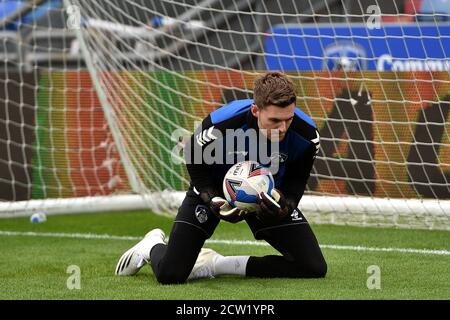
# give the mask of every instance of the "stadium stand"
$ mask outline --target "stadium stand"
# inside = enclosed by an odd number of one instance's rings
[[[154,27],[166,28],[166,34],[150,35],[158,47],[166,46],[166,53],[157,53],[151,58],[163,66],[173,70],[202,69],[209,64],[213,66],[218,63],[226,68],[261,69],[265,67],[264,59],[261,54],[263,50],[263,36],[255,37],[255,33],[263,35],[269,27],[277,24],[302,23],[337,23],[347,21],[346,15],[350,16],[349,22],[359,23],[367,19],[362,9],[377,3],[372,0],[350,1],[328,0],[311,4],[303,1],[289,2],[281,9],[278,0],[261,1],[249,0],[230,2],[232,11],[238,9],[241,14],[230,15],[226,10],[227,5],[220,1],[210,1],[211,8],[218,10],[200,12],[188,6],[195,4],[194,0],[184,1],[185,7],[149,0],[139,2],[156,13],[152,21],[144,21],[148,18],[144,13],[136,15],[136,24],[143,22]],[[37,7],[32,10],[28,1],[6,1],[0,2],[0,20],[1,31],[0,55],[3,61],[8,61],[8,65],[0,67],[28,67],[37,66],[57,68],[76,68],[84,66],[76,41],[75,32],[66,28],[67,17],[61,0],[36,1]],[[383,21],[389,23],[395,22],[424,21],[441,17],[443,21],[448,18],[448,6],[439,1],[429,0],[394,0],[382,2],[381,11]],[[172,17],[177,21],[186,21],[195,20],[210,28],[231,30],[236,32],[217,32],[207,31],[203,28],[195,28],[195,24],[164,25],[165,20],[161,17]],[[124,35],[123,42],[136,50],[151,50],[138,44],[132,34]],[[187,35],[191,41],[201,45],[190,46],[175,40],[180,33]],[[210,49],[219,45],[230,43],[229,51],[218,52]],[[135,52],[124,49],[125,62],[131,58],[139,59]],[[117,1],[117,7],[122,9],[128,13],[130,4],[125,1]],[[255,16],[245,14],[249,12],[271,12],[271,15],[256,15],[257,22]],[[201,66],[191,63],[201,58],[205,64]],[[187,57],[186,61],[171,56],[180,54]],[[434,12],[443,12],[442,16],[429,16]],[[240,52],[254,52],[254,55],[236,54]],[[119,10],[105,14],[114,16]],[[295,12],[304,12],[301,16],[295,16]],[[95,22],[86,22],[95,27]],[[399,11],[406,15],[398,15]]]

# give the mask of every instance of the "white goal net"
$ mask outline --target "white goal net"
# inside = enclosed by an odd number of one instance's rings
[[[450,5],[449,1],[415,0],[302,1],[298,0],[99,0],[26,1],[3,10],[2,32],[0,105],[0,217],[26,215],[36,211],[63,213],[149,208],[158,213],[175,214],[190,180],[181,159],[183,142],[208,113],[232,100],[252,98],[253,77],[266,70],[283,70],[295,82],[298,94],[297,105],[315,121],[321,138],[321,147],[300,207],[311,222],[322,223],[450,229]]]

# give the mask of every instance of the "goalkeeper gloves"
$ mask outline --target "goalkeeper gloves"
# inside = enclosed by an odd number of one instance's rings
[[[206,190],[200,193],[200,197],[206,205],[208,205],[211,210],[215,215],[221,219],[232,223],[236,223],[241,221],[244,219],[245,211],[231,206],[226,199],[222,198],[223,197],[213,196],[218,193],[216,193],[211,190]]]
[[[270,196],[264,192],[260,193],[257,202],[259,206],[256,211],[256,217],[261,221],[265,223],[274,223],[279,221],[283,219],[292,212],[293,208],[286,200],[282,193],[278,190],[272,189]]]
[[[241,221],[244,219],[245,213],[244,211],[236,207],[232,207],[227,200],[220,197],[214,197],[211,201],[210,206],[214,213],[219,216],[220,219],[233,223],[236,223]]]

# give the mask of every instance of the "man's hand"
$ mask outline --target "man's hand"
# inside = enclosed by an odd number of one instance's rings
[[[279,190],[273,189],[270,196],[264,192],[259,194],[257,201],[259,206],[256,211],[256,217],[261,221],[265,223],[274,223],[279,221],[286,217],[290,213],[291,207],[287,203],[285,198]]]

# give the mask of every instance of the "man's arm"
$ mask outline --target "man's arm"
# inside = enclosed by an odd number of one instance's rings
[[[308,179],[309,179],[313,164],[315,159],[316,153],[316,143],[312,143],[307,149],[302,157],[300,156],[298,160],[288,164],[283,181],[280,187],[280,191],[282,192],[285,197],[287,204],[294,209],[298,206],[298,204],[304,193]]]
[[[243,211],[237,208],[233,208],[222,196],[222,192],[213,179],[214,174],[211,161],[206,161],[205,156],[210,156],[204,154],[205,148],[213,144],[222,144],[225,130],[231,126],[239,123],[233,119],[216,124],[213,124],[209,115],[202,123],[202,125],[194,132],[186,146],[185,153],[186,167],[191,178],[191,182],[196,191],[205,204],[210,207],[213,212],[221,219],[234,223],[238,222],[244,219]],[[215,146],[211,147],[223,148],[223,145]]]
[[[214,122],[212,115],[219,110],[219,109],[206,117],[191,137],[185,148],[185,153],[186,166],[190,176],[193,186],[200,192],[209,190],[217,195],[222,195],[221,190],[215,190],[213,177],[218,173],[212,172],[211,161],[206,162],[204,156],[204,152],[207,147],[210,150],[215,148],[222,149],[227,129],[236,129],[241,128],[246,121],[246,116],[247,112],[241,112],[235,115],[231,112],[231,117],[216,116]],[[221,144],[216,146],[209,146],[212,144]],[[244,103],[241,107],[245,107]],[[237,104],[238,108],[241,105]],[[209,153],[207,156],[211,156]]]
[[[210,115],[203,120],[201,125],[197,128],[186,145],[184,154],[186,163],[186,167],[191,179],[192,184],[198,192],[206,192],[210,194],[211,198],[221,193],[215,189],[214,183],[212,178],[211,165],[204,162],[204,148],[208,145],[215,142],[219,138],[216,129],[210,120]]]
[[[256,215],[258,219],[266,223],[275,223],[285,218],[286,216],[291,214],[297,207],[300,200],[303,195],[310,174],[317,150],[316,146],[313,142],[298,160],[288,164],[287,166],[282,184],[278,190],[274,189],[270,195],[263,193],[259,194],[258,201],[259,206],[256,211]]]

